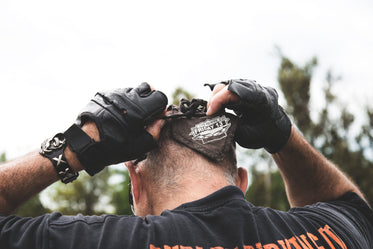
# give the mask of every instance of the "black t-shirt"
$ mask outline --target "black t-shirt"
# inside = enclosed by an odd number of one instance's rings
[[[39,249],[86,249],[105,248],[115,249],[119,248],[176,249],[295,249],[313,248],[324,249],[331,248],[366,249],[373,248],[373,212],[361,198],[354,193],[348,193],[337,200],[318,203],[301,208],[294,208],[286,212],[277,211],[269,208],[257,207],[246,201],[242,192],[238,187],[228,186],[202,199],[184,204],[173,210],[166,210],[159,216],[148,216],[144,219],[133,216],[116,216],[112,215],[94,216],[64,216],[59,213],[55,213],[33,218],[22,218],[14,216],[0,217],[0,249],[16,248]]]

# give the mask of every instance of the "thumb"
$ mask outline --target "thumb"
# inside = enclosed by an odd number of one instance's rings
[[[222,86],[224,87],[219,87],[217,91],[213,93],[213,94],[210,99],[208,105],[207,115],[211,115],[217,112],[223,108],[227,105],[231,103],[238,102],[239,100],[239,96],[234,93],[230,91],[229,91],[227,86]]]
[[[160,134],[161,131],[166,122],[166,121],[162,119],[157,119],[159,120],[156,120],[151,123],[146,127],[146,131],[151,134],[154,140],[157,141],[158,141]]]

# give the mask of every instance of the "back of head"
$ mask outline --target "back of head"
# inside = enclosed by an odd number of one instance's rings
[[[177,188],[180,181],[186,175],[193,175],[194,172],[196,177],[204,177],[209,178],[213,177],[214,169],[222,171],[229,184],[235,184],[237,176],[237,170],[235,149],[234,134],[237,121],[236,116],[223,112],[210,116],[205,115],[206,108],[202,108],[187,115],[178,107],[172,106],[166,114],[167,122],[161,132],[157,148],[147,154],[147,158],[144,164],[154,185],[161,187],[166,186],[169,188]],[[186,104],[185,100],[180,103],[185,108]],[[186,102],[190,105],[194,100]],[[205,105],[205,101],[198,104]]]

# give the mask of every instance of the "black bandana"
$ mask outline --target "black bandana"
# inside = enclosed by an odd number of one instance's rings
[[[234,135],[237,123],[237,117],[234,115],[223,111],[210,116],[206,116],[206,109],[207,102],[199,99],[194,99],[191,101],[182,99],[180,103],[179,107],[171,106],[167,109],[172,112],[163,118],[169,119],[171,127],[171,134],[174,140],[203,155],[214,161],[218,162],[223,160],[226,153],[235,148]]]

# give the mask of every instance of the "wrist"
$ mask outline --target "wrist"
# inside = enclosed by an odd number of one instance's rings
[[[95,123],[96,122],[91,121],[87,121],[82,127],[81,129],[88,135],[96,142],[99,142],[100,140],[99,132],[97,127]]]
[[[70,146],[67,146],[64,152],[65,157],[67,161],[70,166],[74,171],[74,172],[78,172],[84,169],[83,165],[80,162],[78,158],[76,153],[71,150]]]
[[[299,145],[299,139],[300,134],[294,126],[291,126],[289,137],[285,144],[283,145],[281,149],[280,149],[271,155],[275,155],[287,153],[291,150],[291,154]]]
[[[67,147],[66,137],[63,133],[59,133],[51,138],[45,140],[42,144],[39,153],[43,156],[49,159],[52,163],[55,169],[58,176],[64,184],[74,181],[79,175],[79,174],[71,168],[65,155],[65,151]]]

